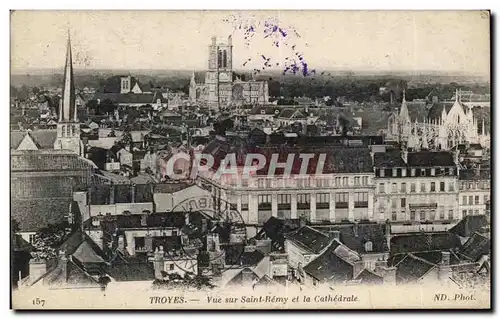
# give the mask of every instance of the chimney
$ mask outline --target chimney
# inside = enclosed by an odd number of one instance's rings
[[[353,264],[353,275],[352,279],[353,279],[365,268],[364,266],[364,262],[361,260],[357,261],[356,260]]]
[[[441,262],[438,266],[438,279],[443,282],[448,282],[449,284],[449,278],[451,277],[452,273],[450,263],[450,252],[442,252],[442,258]]]
[[[190,214],[189,212],[185,212],[184,216],[184,220],[185,226],[189,225],[190,223]]]
[[[406,149],[402,150],[401,155],[402,158],[405,163],[409,162],[408,161],[408,150],[405,148]]]
[[[396,267],[387,267],[384,269],[383,280],[383,284],[395,284],[396,282]]]
[[[305,226],[306,226],[306,220],[305,216],[300,216],[299,219],[299,228],[301,228]]]
[[[125,241],[124,236],[119,236],[118,239],[118,245],[117,249],[122,252],[126,251],[125,250]]]
[[[340,231],[336,231],[338,230],[334,231],[330,231],[329,233],[329,236],[331,239],[335,239],[339,241],[340,243]]]
[[[45,260],[39,260],[31,259],[29,262],[29,270],[30,282],[32,282],[38,279],[47,272],[47,265]],[[19,279],[21,279],[21,276],[19,276]]]
[[[145,238],[145,247],[147,252],[149,252],[153,251],[153,238],[149,235],[148,234]]]
[[[62,275],[64,279],[65,283],[67,281],[68,277],[68,268],[67,270],[68,263],[68,259],[66,256],[65,252],[61,250],[60,252],[59,250],[59,258],[58,262],[62,270]]]
[[[156,248],[156,250],[154,253],[154,270],[155,278],[158,279],[163,279],[162,271],[164,270],[164,255],[163,246],[160,246],[160,249]]]
[[[450,254],[451,256],[450,252],[443,251],[441,254],[442,254],[442,258],[441,263],[443,265],[450,265]]]
[[[242,281],[244,284],[247,283],[251,282],[253,278],[253,272],[249,269],[244,269],[242,272]]]

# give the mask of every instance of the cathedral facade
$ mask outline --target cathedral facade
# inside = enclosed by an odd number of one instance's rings
[[[479,144],[484,148],[490,148],[490,136],[484,120],[479,121],[473,111],[473,108],[461,102],[459,91],[457,90],[454,103],[434,103],[427,111],[425,116],[419,119],[410,117],[409,108],[404,93],[401,107],[399,113],[395,113],[389,117],[388,122],[387,139],[399,142],[404,144],[409,148],[415,149],[444,150],[448,150],[460,144]]]
[[[189,92],[190,101],[205,104],[211,109],[215,109],[246,104],[261,105],[269,103],[269,91],[267,81],[244,81],[235,75],[233,71],[232,42],[232,37],[228,36],[227,43],[217,43],[216,37],[212,37],[212,42],[209,47],[208,70],[205,72],[204,79],[198,79],[193,71],[190,83]]]

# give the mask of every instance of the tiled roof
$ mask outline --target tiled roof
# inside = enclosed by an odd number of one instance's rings
[[[124,94],[116,93],[96,93],[94,98],[103,101],[108,99],[115,103],[122,104],[156,104],[158,99],[160,99],[162,104],[167,102],[161,93],[156,92],[154,93],[143,93],[139,94],[129,93]]]
[[[476,232],[469,239],[463,246],[460,250],[459,254],[468,258],[473,261],[479,260],[483,255],[487,255],[491,253],[491,242],[489,238],[481,234]]]
[[[422,277],[431,269],[436,266],[434,264],[416,256],[412,254],[408,254],[396,265],[396,283],[400,284],[414,282]]]
[[[66,268],[66,279],[65,277],[62,264],[58,262],[57,266],[50,270],[43,278],[44,283],[51,285],[74,285],[82,287],[100,287],[100,284],[89,274],[81,267],[71,260],[68,260]]]
[[[387,247],[385,235],[385,225],[376,223],[370,224],[360,224],[355,225],[351,225],[347,227],[339,227],[340,235],[340,241],[349,248],[360,253],[366,253],[365,248],[365,244],[368,240],[372,242],[372,252],[383,252],[387,251]]]
[[[14,131],[10,132],[10,137],[11,149],[17,149],[17,148],[26,134],[29,134],[37,146],[42,149],[54,149],[54,143],[56,139],[57,135],[57,130],[36,130],[28,132],[20,131]]]
[[[424,167],[447,166],[455,166],[453,155],[449,152],[442,151],[438,152],[424,151],[419,152],[412,152],[408,153],[408,161],[407,159],[408,166],[413,167],[420,166]]]
[[[491,180],[491,170],[489,169],[482,169],[478,170],[472,169],[461,169],[459,172],[459,180],[471,180],[475,181],[480,180]]]
[[[107,274],[111,277],[117,281],[152,281],[155,279],[154,270],[150,263],[133,259],[125,259],[127,260],[115,264],[108,268]]]
[[[13,172],[20,171],[24,172],[31,171],[89,171],[93,166],[91,162],[78,156],[77,154],[70,151],[60,150],[46,150],[48,151],[40,150],[28,151],[11,151],[11,169]]]
[[[295,231],[289,233],[285,235],[286,239],[291,241],[303,249],[309,251],[313,253],[319,253],[331,243],[332,239],[327,235],[312,228],[308,226],[304,226]]]
[[[390,243],[390,249],[392,254],[401,253],[409,253],[429,251],[440,250],[448,250],[454,248],[459,248],[461,245],[459,237],[455,234],[446,232],[447,233],[432,233],[422,234],[400,235],[392,237]]]
[[[305,119],[306,117],[300,110],[293,108],[287,108],[285,109],[284,109],[279,113],[278,118],[297,119]]]
[[[377,167],[383,167],[387,168],[398,167],[406,167],[406,163],[404,161],[402,157],[401,151],[397,150],[389,150],[391,151],[375,153],[374,156],[374,166]]]
[[[336,254],[336,250],[341,244],[335,240],[327,250],[304,267],[304,272],[319,281],[328,281],[341,282],[353,279],[353,265]]]
[[[485,215],[467,215],[457,224],[449,230],[449,232],[458,235],[462,237],[468,237],[472,236],[476,232],[481,232],[484,227],[488,225],[487,219]]]
[[[365,268],[358,274],[352,279],[356,280],[360,280],[362,285],[363,284],[382,284],[384,279],[380,276],[369,270]]]
[[[67,215],[69,214],[70,206],[72,199],[70,198],[32,198],[34,199],[16,200],[11,198],[11,214],[12,218],[18,221],[21,232],[25,232],[36,231],[50,224],[56,224],[67,220]]]
[[[272,105],[273,106],[256,106],[251,109],[248,113],[248,115],[261,115],[262,113],[263,110],[265,115],[276,115],[276,110],[281,111],[282,108],[281,107]]]

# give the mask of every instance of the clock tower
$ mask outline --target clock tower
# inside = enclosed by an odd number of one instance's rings
[[[206,74],[205,81],[206,87],[208,91],[207,101],[210,108],[219,109],[219,105],[226,104],[231,100],[233,74],[232,69],[232,36],[230,35],[227,40],[227,43],[221,43],[217,44],[217,38],[212,36],[212,42],[209,48],[208,70]]]

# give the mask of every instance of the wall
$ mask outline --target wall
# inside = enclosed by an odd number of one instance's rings
[[[109,214],[114,215],[119,215],[126,211],[130,211],[133,214],[141,214],[144,210],[148,210],[153,213],[153,203],[117,203],[119,204],[107,205],[91,205],[90,210],[91,216],[95,216],[100,213],[103,215]]]

